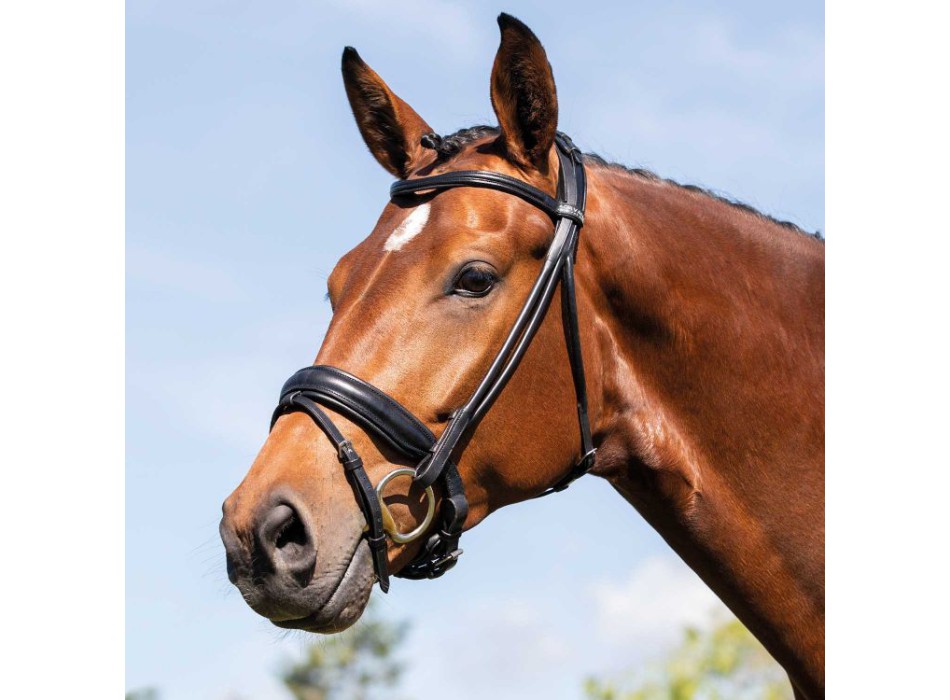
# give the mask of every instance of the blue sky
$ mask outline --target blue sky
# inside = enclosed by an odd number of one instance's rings
[[[352,122],[338,72],[342,46],[351,45],[439,131],[493,121],[487,82],[497,43],[496,14],[506,10],[529,24],[545,44],[558,86],[562,127],[584,150],[730,195],[811,230],[824,228],[822,3],[680,2],[577,3],[449,3],[436,0],[254,3],[195,0],[188,2],[130,2],[127,6],[127,521],[126,567],[127,687],[157,686],[168,700],[241,697],[266,700],[286,697],[274,679],[277,667],[311,640],[303,635],[281,633],[249,610],[227,581],[217,530],[220,503],[242,478],[266,434],[269,413],[284,378],[315,356],[329,319],[324,280],[338,258],[369,232],[384,204],[390,178],[368,155]],[[422,698],[431,686],[463,677],[457,696],[577,698],[584,675],[612,673],[656,653],[675,639],[682,624],[704,619],[714,600],[649,527],[602,481],[588,477],[563,495],[499,511],[464,538],[465,554],[456,570],[437,582],[395,581],[389,597],[374,593],[383,615],[412,623],[407,648],[426,660],[409,668],[405,694]]]

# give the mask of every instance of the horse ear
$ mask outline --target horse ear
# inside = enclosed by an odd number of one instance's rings
[[[530,166],[546,173],[557,127],[558,105],[553,74],[543,47],[532,31],[518,19],[503,13],[498,18],[501,35],[501,42],[493,66],[491,78],[491,101],[502,131],[502,141],[509,157],[519,165]]]
[[[421,136],[433,132],[430,126],[406,103],[391,91],[384,81],[361,58],[353,47],[345,47],[342,58],[342,71],[345,88],[352,111],[363,139],[376,159],[387,171],[400,178],[408,176],[424,151],[420,145]]]

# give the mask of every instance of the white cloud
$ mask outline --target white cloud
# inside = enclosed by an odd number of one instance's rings
[[[495,663],[525,672],[542,671],[551,664],[563,662],[569,657],[569,645],[548,622],[551,611],[541,609],[535,602],[515,600],[496,610],[489,609],[480,611],[481,625],[486,631],[486,638],[507,639],[510,643],[504,647],[495,646],[490,654],[495,657]]]
[[[711,590],[681,561],[671,556],[657,556],[644,560],[625,580],[596,582],[591,586],[590,592],[594,602],[597,629],[612,645],[625,648],[644,647],[653,649],[670,645],[681,637],[683,628],[687,626],[705,626],[721,615],[729,613]]]
[[[427,697],[433,687],[454,687],[450,697],[460,700],[489,697],[499,699],[530,697],[576,697],[575,689],[580,681],[570,676],[572,685],[562,696],[556,690],[566,679],[554,669],[568,668],[575,660],[577,642],[571,639],[550,600],[523,597],[499,598],[488,596],[453,611],[450,624],[430,617],[414,619],[408,653],[414,658],[425,658],[427,663],[410,665],[406,678],[406,691],[409,696]],[[464,683],[455,687],[459,679],[465,679]]]
[[[500,675],[515,683],[532,677],[552,665],[566,661],[570,655],[570,646],[557,627],[551,624],[551,612],[534,601],[513,599],[500,604],[496,601],[482,603],[470,611],[467,623],[473,648],[468,653],[466,663],[474,673],[480,668],[493,668]]]
[[[496,699],[540,697],[562,700],[577,697],[585,674],[602,675],[620,672],[663,654],[681,640],[685,626],[706,627],[729,615],[724,606],[687,566],[673,555],[664,553],[643,559],[625,576],[574,584],[547,586],[539,580],[533,589],[509,596],[487,595],[470,597],[463,607],[447,605],[450,612],[438,609],[415,618],[407,652],[412,658],[426,658],[426,664],[409,666],[405,687],[409,694],[424,694],[426,690],[461,677],[467,681],[452,694],[460,700],[490,696]]]

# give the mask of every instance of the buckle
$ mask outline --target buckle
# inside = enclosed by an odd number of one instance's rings
[[[437,578],[444,574],[456,564],[460,555],[463,553],[463,549],[456,549],[440,557],[435,558],[428,563],[429,570],[427,573],[428,578],[432,579]]]
[[[562,144],[566,149],[569,154],[575,154],[573,153],[581,154],[580,149],[576,146],[571,138],[566,134],[562,132],[558,131],[556,135],[559,137],[562,142]]]
[[[584,473],[586,473],[592,468],[595,457],[598,448],[591,448],[582,458],[579,463],[579,466],[583,466]]]
[[[592,467],[597,449],[592,447],[587,453],[585,453],[575,466],[562,480],[540,495],[545,495],[562,492],[577,480],[588,473]]]
[[[338,446],[338,459],[345,468],[351,468],[347,465],[360,461],[359,455],[355,451],[350,440],[345,438]]]

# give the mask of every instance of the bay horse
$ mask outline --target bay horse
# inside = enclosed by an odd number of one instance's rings
[[[824,696],[824,242],[790,225],[702,191],[582,154],[557,130],[558,104],[551,66],[537,37],[515,17],[500,15],[501,42],[491,71],[491,101],[499,124],[440,136],[349,47],[342,56],[345,89],[360,133],[374,158],[399,180],[372,233],[338,262],[327,283],[334,316],[315,363],[287,382],[270,434],[246,477],[224,503],[221,529],[230,577],[251,607],[280,627],[327,633],[344,629],[360,618],[376,580],[385,591],[389,572],[411,578],[439,575],[456,563],[458,536],[500,507],[544,494],[586,471],[607,480],[658,532],[784,666],[799,699]],[[520,321],[537,286],[545,281],[549,302],[555,283],[561,288],[564,315],[540,307],[518,364],[503,378],[480,420],[455,428]],[[565,255],[552,255],[556,240],[569,246]],[[556,257],[559,277],[544,275]]]

